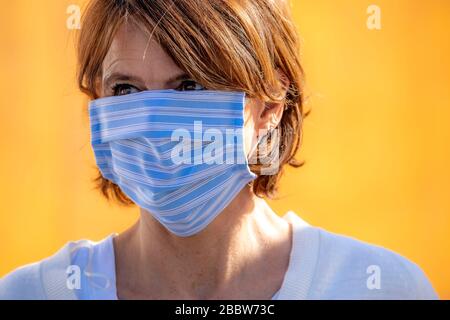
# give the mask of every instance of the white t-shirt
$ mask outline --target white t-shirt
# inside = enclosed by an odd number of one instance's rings
[[[427,278],[419,267],[405,258],[389,250],[362,242],[345,236],[337,235],[309,225],[291,211],[282,217],[293,225],[293,244],[288,267],[281,287],[274,295],[272,299],[288,300],[311,299],[437,299],[438,297]],[[98,242],[83,240],[68,243],[54,255],[41,261],[17,269],[0,279],[0,299],[84,299],[113,300],[117,299],[113,240],[114,234]]]

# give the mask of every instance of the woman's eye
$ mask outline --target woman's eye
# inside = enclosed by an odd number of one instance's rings
[[[205,89],[202,85],[198,83],[193,80],[184,80],[176,90],[181,91],[200,90],[205,90]]]
[[[140,90],[134,86],[127,84],[116,84],[113,88],[113,95],[115,96],[119,96],[126,95],[134,93],[141,91]]]

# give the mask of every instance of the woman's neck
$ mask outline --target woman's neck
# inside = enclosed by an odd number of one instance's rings
[[[280,287],[289,262],[292,236],[288,222],[277,216],[263,200],[257,197],[246,186],[226,209],[201,232],[191,237],[179,237],[171,233],[147,212],[141,209],[141,217],[138,223],[115,239],[118,298],[145,298],[154,299],[163,298],[197,299],[248,298],[270,298]]]

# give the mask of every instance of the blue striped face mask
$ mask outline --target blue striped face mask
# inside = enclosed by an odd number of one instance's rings
[[[243,135],[245,94],[238,92],[225,92],[202,90],[195,91],[151,90],[127,95],[102,98],[90,102],[89,109],[91,132],[91,141],[97,165],[103,177],[117,184],[132,201],[151,214],[174,235],[185,237],[193,235],[201,231],[216,218],[219,214],[249,182],[255,179],[256,175],[249,170]]]

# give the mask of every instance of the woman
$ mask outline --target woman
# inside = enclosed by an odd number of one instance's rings
[[[85,14],[78,48],[80,89],[90,97],[91,142],[100,172],[97,182],[103,194],[123,204],[137,204],[141,211],[140,219],[133,227],[118,235],[114,234],[99,242],[81,241],[69,243],[51,257],[13,271],[0,281],[0,298],[5,299],[434,299],[437,295],[419,267],[393,252],[310,226],[292,212],[279,218],[262,198],[274,196],[284,165],[301,166],[293,157],[300,145],[303,113],[302,70],[299,60],[299,41],[285,0],[201,0],[151,0],[92,0]],[[227,140],[230,130],[233,139]]]

